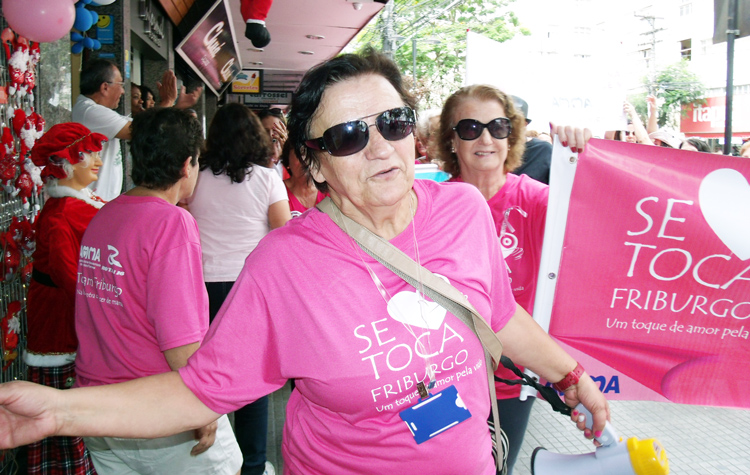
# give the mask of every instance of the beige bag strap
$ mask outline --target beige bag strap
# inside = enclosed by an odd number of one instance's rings
[[[329,197],[317,205],[318,209],[329,215],[334,222],[357,242],[363,250],[376,259],[414,287],[418,288],[420,280],[425,288],[425,293],[452,313],[463,320],[479,337],[484,347],[492,355],[493,369],[497,369],[503,349],[502,344],[489,325],[460,291],[444,280],[436,276],[430,271],[419,265],[412,259],[390,243],[341,213]],[[416,274],[419,267],[420,276]]]
[[[420,265],[389,242],[341,213],[329,196],[315,206],[325,213],[366,252],[408,283],[417,289],[422,284],[425,294],[463,321],[478,337],[484,348],[486,360],[485,365],[487,369],[493,419],[496,434],[501,434],[494,381],[494,371],[498,366],[503,349],[502,344],[487,322],[474,308],[465,296],[456,288]],[[499,470],[504,464],[504,456],[498,456],[496,459]]]

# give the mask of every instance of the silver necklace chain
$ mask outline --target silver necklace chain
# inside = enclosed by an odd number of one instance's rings
[[[414,220],[415,212],[412,203],[413,198],[411,192],[409,194],[409,208],[410,212],[413,242],[415,251],[418,281],[419,285],[416,289],[420,318],[425,324],[425,328],[429,328],[427,321],[424,314],[424,306],[428,304],[424,297],[424,289],[421,274],[420,256],[419,251]],[[425,362],[426,370],[425,374],[426,380],[420,383],[429,388],[433,388],[436,380],[430,356],[432,354],[429,330],[427,333],[427,349],[423,344],[422,339],[418,338],[412,326],[404,321],[402,317],[402,324],[415,340],[417,348],[421,353],[421,356]],[[336,206],[336,212],[338,213],[355,254],[366,268],[374,284],[387,306],[392,297],[380,279],[371,267],[363,258],[361,253],[362,251],[351,236],[345,221],[341,217],[341,210]]]

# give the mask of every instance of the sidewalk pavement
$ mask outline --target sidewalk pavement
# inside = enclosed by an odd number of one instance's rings
[[[750,410],[683,405],[672,403],[636,401],[610,401],[612,423],[618,434],[625,439],[636,437],[641,440],[655,438],[660,441],[669,458],[670,475],[703,475],[750,474]],[[587,453],[596,450],[591,442],[583,438],[570,419],[552,411],[551,406],[542,400],[538,400],[534,405],[526,436],[513,475],[531,475],[530,460],[534,449],[540,446],[557,453]]]

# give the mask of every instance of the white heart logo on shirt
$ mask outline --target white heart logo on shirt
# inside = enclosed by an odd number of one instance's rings
[[[734,169],[719,169],[710,173],[702,180],[699,190],[699,202],[702,213],[712,230],[731,251],[742,260],[750,259],[750,195],[750,185],[743,175]]]
[[[395,320],[411,326],[433,330],[439,329],[446,315],[446,310],[437,303],[425,300],[418,295],[416,291],[412,292],[403,291],[398,293],[390,299],[387,305],[388,314]]]

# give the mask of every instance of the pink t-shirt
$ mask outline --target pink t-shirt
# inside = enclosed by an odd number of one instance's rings
[[[188,212],[159,198],[121,195],[102,208],[92,220],[82,239],[76,294],[76,330],[79,342],[76,364],[78,386],[90,386],[121,382],[140,377],[168,372],[170,368],[162,351],[201,341],[208,328],[208,301],[202,275],[200,239],[195,221]]]
[[[291,191],[287,186],[287,191],[289,202],[290,209],[292,218],[296,218],[306,211],[308,210]],[[323,200],[325,196],[322,192],[318,191],[315,204],[317,204]]]
[[[510,278],[513,294],[517,303],[531,314],[533,310],[538,273],[540,264],[549,192],[549,186],[525,175],[515,175],[508,172],[504,186],[487,202],[489,206],[496,226],[498,238]],[[520,393],[520,386],[511,386],[501,383],[496,383],[496,389],[499,399],[517,397]],[[501,367],[495,374],[504,379],[518,379],[513,373]],[[461,181],[459,176],[452,181]]]
[[[252,253],[200,349],[180,372],[185,383],[209,408],[225,414],[281,387],[290,377],[297,381],[289,401],[282,445],[286,473],[325,474],[440,473],[495,474],[486,419],[490,411],[483,351],[477,336],[457,318],[429,300],[428,314],[419,315],[414,288],[358,248],[323,212],[313,209],[266,236]],[[413,224],[390,242],[414,259],[414,232],[417,240],[421,265],[445,277],[464,294],[498,332],[516,311],[489,211],[476,188],[463,184],[443,184],[417,180],[414,185],[419,201]],[[437,392],[453,384],[473,417],[418,446],[398,413],[418,402],[416,383],[424,378],[427,363],[436,369]],[[376,274],[388,294],[382,298],[366,266]]]

